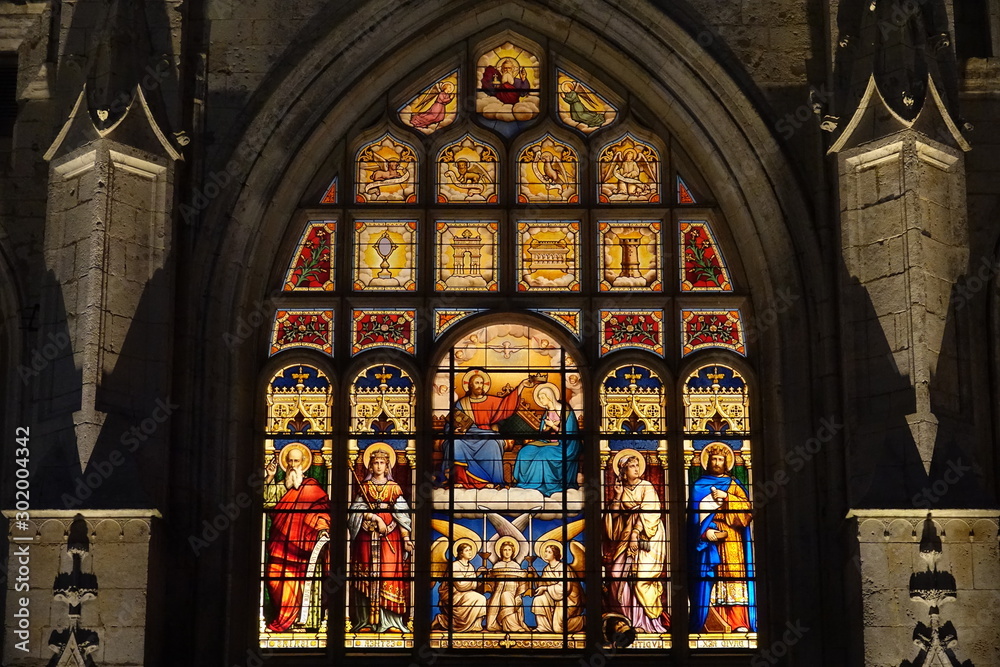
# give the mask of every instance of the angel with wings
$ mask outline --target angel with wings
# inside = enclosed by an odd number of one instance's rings
[[[546,564],[539,574],[534,586],[534,597],[531,607],[537,622],[537,631],[559,633],[567,632],[574,633],[582,630],[585,622],[583,614],[585,602],[583,589],[580,583],[585,577],[585,550],[581,543],[572,539],[583,530],[584,520],[579,520],[564,527],[559,526],[542,535],[534,544],[534,551]],[[559,539],[568,540],[567,545],[573,561],[568,564],[563,562],[564,546]]]
[[[447,105],[455,98],[455,85],[449,81],[439,81],[410,105],[413,111],[409,121],[411,126],[418,129],[433,131],[447,116]]]
[[[597,128],[605,124],[606,120],[602,104],[593,98],[587,90],[578,82],[570,80],[562,82],[560,93],[563,100],[569,107],[569,117],[574,122],[592,128]]]
[[[455,559],[451,565],[451,581],[447,580],[448,569],[447,556],[450,542],[447,537],[438,538],[432,545],[431,556],[432,581],[439,581],[439,607],[441,611],[432,622],[431,630],[464,632],[483,631],[483,619],[486,614],[486,600],[482,573],[473,566],[471,560],[482,550],[482,541],[475,532],[459,524],[452,524],[436,519],[431,522],[434,529],[446,536],[451,531],[454,537],[453,552]]]
[[[609,161],[602,160],[601,169],[601,190],[610,200],[641,201],[648,201],[653,194],[657,176],[656,165],[650,161],[643,151],[630,147],[615,152]]]

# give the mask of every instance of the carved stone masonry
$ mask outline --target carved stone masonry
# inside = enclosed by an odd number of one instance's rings
[[[910,598],[914,601],[922,602],[929,607],[930,627],[919,621],[913,633],[913,641],[919,648],[919,653],[915,661],[903,660],[900,667],[919,667],[939,665],[945,667],[975,667],[970,659],[960,663],[955,654],[958,638],[957,632],[951,621],[947,621],[942,625],[940,617],[940,607],[955,600],[957,596],[955,577],[947,570],[938,570],[937,564],[942,555],[942,543],[930,514],[924,522],[919,554],[926,564],[926,570],[912,573],[910,580]]]
[[[92,571],[92,562],[87,524],[83,516],[78,514],[70,526],[66,547],[60,555],[60,568],[53,585],[53,599],[67,604],[68,628],[61,630],[52,630],[48,642],[49,647],[55,654],[49,663],[49,667],[90,667],[95,665],[91,654],[99,648],[100,642],[98,632],[81,626],[82,605],[98,596],[98,584],[96,575]]]

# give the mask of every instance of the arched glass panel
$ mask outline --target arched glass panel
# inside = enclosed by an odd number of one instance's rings
[[[306,364],[285,367],[274,375],[266,390],[267,417],[264,453],[262,547],[262,579],[259,635],[261,648],[322,648],[326,646],[327,612],[323,599],[323,581],[329,575],[330,479],[332,460],[332,390],[329,379],[319,370]]]
[[[755,648],[757,644],[757,606],[753,533],[752,466],[750,435],[750,398],[747,383],[737,370],[721,364],[704,365],[688,377],[683,390],[685,421],[684,459],[687,487],[687,547],[689,563],[690,643],[691,648]]]
[[[573,356],[542,329],[523,324],[494,324],[470,331],[453,346],[440,363],[433,387],[434,466],[432,572],[431,648],[530,649],[581,649],[586,646],[584,580],[585,557],[581,457],[583,418],[582,385]]]
[[[415,455],[414,424],[415,394],[413,381],[407,373],[396,366],[384,364],[369,367],[357,376],[350,388],[350,437],[347,448],[348,475],[345,481],[349,505],[347,516],[348,578],[346,647],[350,649],[388,648],[413,648],[412,593],[414,538],[412,494],[415,476]]]
[[[600,388],[601,420],[601,457],[604,534],[602,572],[605,582],[605,594],[602,601],[604,633],[618,644],[640,649],[665,649],[671,646],[670,603],[671,599],[668,506],[668,462],[666,432],[666,399],[664,385],[655,372],[641,365],[633,364],[619,367],[607,375]]]

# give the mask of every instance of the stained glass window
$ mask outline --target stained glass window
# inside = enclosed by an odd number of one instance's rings
[[[660,199],[660,160],[659,153],[655,147],[638,139],[629,133],[620,139],[607,145],[601,150],[598,162],[599,176],[599,198],[602,203],[658,203]]]
[[[585,541],[581,461],[584,423],[582,382],[574,358],[545,331],[528,325],[496,324],[472,330],[450,349],[439,364],[433,385],[434,477],[431,559],[432,576],[431,648],[530,649],[585,648]]]
[[[732,291],[733,287],[725,260],[708,221],[702,220],[684,220],[679,223],[680,237],[680,278],[682,291]]]
[[[697,204],[696,200],[690,188],[681,176],[678,175],[676,180],[677,184],[677,200],[679,204]]]
[[[287,272],[282,290],[287,291],[312,290],[332,291],[335,287],[334,278],[336,221],[309,221],[297,245],[297,249]]]
[[[276,313],[272,331],[271,356],[285,349],[299,348],[315,349],[329,355],[333,355],[333,311],[321,310],[280,310]]]
[[[408,143],[399,140],[387,133],[377,140],[362,147],[357,154],[356,187],[356,203],[372,203],[376,202],[393,203],[411,203],[416,201],[417,180],[419,171],[418,159],[414,147]]]
[[[579,199],[579,174],[577,153],[573,148],[550,135],[546,135],[541,139],[528,145],[521,150],[518,159],[518,203],[577,203]]]
[[[438,291],[453,290],[496,291],[498,287],[497,273],[498,239],[499,222],[493,221],[437,221],[436,226],[436,282],[435,287]]]
[[[602,574],[606,583],[602,602],[603,620],[611,634],[630,639],[629,646],[634,649],[665,649],[671,646],[671,603],[668,492],[668,447],[666,437],[666,392],[660,377],[649,368],[634,364],[619,367],[606,376],[600,388],[600,402],[602,411],[600,456],[602,475],[603,518],[604,522]]]
[[[631,348],[650,351],[658,355],[663,354],[663,311],[659,309],[649,310],[608,309],[600,311],[600,354],[604,355],[618,350]]]
[[[452,124],[456,118],[458,106],[459,84],[459,76],[457,70],[450,73],[422,91],[399,110],[400,120],[406,125],[424,134],[431,134]]]
[[[284,368],[272,377],[266,392],[267,417],[264,444],[262,547],[261,571],[262,575],[259,639],[261,648],[324,648],[327,641],[328,612],[324,600],[324,583],[330,572],[330,505],[332,453],[332,387],[326,375],[315,367],[297,365]]]
[[[347,495],[347,616],[346,647],[356,649],[413,648],[413,572],[415,532],[413,494],[416,455],[414,415],[416,398],[413,380],[404,370],[392,365],[379,365],[367,368],[355,378],[350,388],[350,439],[347,446],[348,472],[346,481]]]
[[[259,627],[259,646],[328,661],[365,654],[377,661],[433,656],[579,653],[595,646],[664,661],[733,648],[741,659],[757,646],[757,602],[748,383],[736,364],[754,364],[744,328],[752,313],[739,258],[708,187],[674,138],[645,124],[628,90],[559,54],[508,31],[467,49],[468,61],[421,73],[384,94],[366,117],[375,127],[345,139],[325,162],[295,223],[292,255],[279,260],[268,350],[282,370],[269,376],[262,463],[264,480]],[[683,366],[689,354],[697,370],[675,383],[667,369]],[[322,363],[344,381],[337,397]],[[334,357],[334,325],[344,333]]]
[[[416,289],[416,238],[417,222],[413,220],[357,220],[354,226],[355,236],[354,259],[354,289],[376,291],[412,291]]]
[[[727,349],[746,356],[746,345],[742,318],[739,310],[709,310],[681,309],[681,320],[682,354],[687,355],[699,349],[712,348]]]
[[[690,648],[755,648],[757,644],[757,607],[753,527],[752,462],[750,446],[750,397],[746,381],[736,369],[720,364],[704,365],[689,376],[683,388],[685,422],[684,461],[687,490],[687,544],[690,579],[688,586],[690,613]]]
[[[589,86],[566,72],[558,70],[558,111],[560,120],[567,125],[588,134],[613,122],[618,114],[617,109]]]
[[[476,68],[477,79],[476,110],[485,119],[510,123],[530,120],[538,116],[541,106],[540,96],[541,64],[538,56],[522,46],[509,42],[504,43],[485,52],[478,58]]]
[[[496,203],[498,189],[498,158],[496,150],[490,145],[479,141],[468,135],[461,140],[442,149],[438,154],[437,195],[437,203]]]
[[[661,268],[661,222],[657,221],[600,221],[598,227],[600,251],[599,255],[600,291],[634,291],[638,290],[663,291]]]
[[[524,291],[530,290],[541,291],[580,291],[578,264],[580,236],[579,232],[580,224],[575,221],[523,221],[518,223],[518,251],[517,255],[518,289]]]

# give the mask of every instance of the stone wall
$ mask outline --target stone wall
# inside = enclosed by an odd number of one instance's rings
[[[927,571],[928,563],[921,555],[921,545],[927,513],[920,511],[870,511],[853,511],[851,518],[857,535],[856,566],[860,575],[865,641],[864,666],[869,667],[899,667],[903,660],[913,661],[918,653],[913,641],[913,632],[918,622],[929,624],[929,605],[911,598],[911,575]],[[931,513],[934,528],[940,540],[940,558],[936,564],[937,571],[953,575],[957,593],[954,601],[940,606],[941,623],[951,621],[957,629],[958,644],[952,649],[961,662],[970,658],[974,666],[996,665],[997,649],[1000,644],[1000,627],[996,622],[996,612],[1000,605],[1000,546],[998,542],[998,511],[940,510]]]

